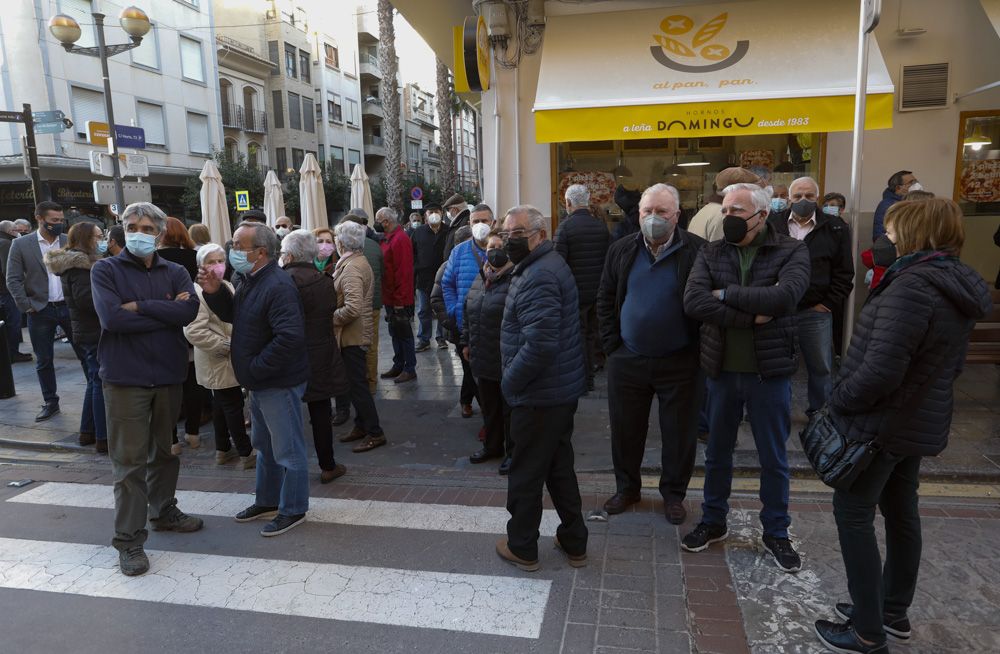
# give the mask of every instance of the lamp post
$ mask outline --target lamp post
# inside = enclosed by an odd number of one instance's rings
[[[124,208],[124,196],[118,151],[108,66],[108,58],[138,47],[151,27],[149,19],[145,12],[134,6],[124,8],[119,15],[119,22],[122,28],[130,37],[131,43],[110,45],[106,45],[104,31],[104,14],[97,12],[91,14],[95,22],[97,37],[97,47],[83,47],[74,45],[81,36],[82,32],[78,22],[68,15],[60,14],[53,16],[49,22],[50,33],[59,41],[67,52],[96,57],[100,60],[102,69],[105,106],[111,144],[112,166],[116,198],[119,214]]]

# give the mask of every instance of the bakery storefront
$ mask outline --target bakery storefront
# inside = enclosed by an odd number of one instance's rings
[[[559,201],[569,183],[585,183],[592,189],[592,201],[606,211],[612,223],[622,216],[613,200],[616,186],[639,189],[662,180],[679,188],[683,211],[690,216],[713,194],[712,182],[718,171],[730,166],[763,167],[770,171],[772,184],[786,184],[806,174],[819,180],[821,190],[848,193],[848,188],[824,188],[826,133],[853,130],[857,50],[857,9],[855,3],[806,3],[776,0],[763,11],[758,3],[736,3],[549,17],[546,26],[534,110],[537,142],[551,144],[552,216],[563,214]],[[893,85],[875,39],[871,39],[865,129],[884,129],[892,127]],[[776,16],[783,25],[801,25],[804,29],[774,30]],[[580,34],[600,34],[599,38],[580,38]]]

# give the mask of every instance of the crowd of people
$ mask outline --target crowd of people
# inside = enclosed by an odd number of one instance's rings
[[[682,228],[679,191],[662,182],[626,199],[637,220],[613,233],[591,207],[588,187],[571,184],[563,198],[567,215],[552,235],[550,220],[531,205],[515,206],[498,218],[487,204],[469,206],[460,194],[402,220],[394,209],[352,210],[335,227],[304,231],[282,216],[272,229],[261,211],[245,211],[230,243],[211,243],[202,224],[189,228],[148,202],[129,205],[111,230],[81,222],[64,234],[62,209],[49,201],[36,206],[37,231],[15,238],[16,225],[1,222],[7,323],[18,325],[25,311],[44,403],[37,421],[60,412],[53,361],[53,335],[61,326],[79,359],[87,382],[79,440],[110,454],[115,480],[115,537],[123,574],[140,575],[150,568],[144,550],[147,520],[153,530],[197,531],[203,522],[176,507],[179,452],[200,446],[199,427],[209,419],[214,425],[216,463],[256,470],[256,499],[235,521],[267,520],[260,534],[275,537],[303,523],[310,504],[304,413],[309,418],[322,484],[347,472],[334,456],[334,427],[355,422],[338,440],[360,454],[387,444],[374,394],[378,378],[398,384],[417,381],[417,353],[453,345],[465,373],[458,400],[465,419],[482,409],[481,447],[468,458],[474,464],[500,460],[499,473],[508,476],[508,535],[496,542],[496,554],[522,570],[537,570],[543,487],[547,487],[560,520],[554,543],[572,566],[586,565],[587,534],[574,467],[574,414],[601,369],[606,370],[616,491],[603,508],[616,515],[641,500],[641,472],[652,402],[657,399],[662,455],[659,488],[667,521],[681,526],[700,434],[706,440],[704,497],[699,521],[681,539],[683,549],[697,553],[726,538],[735,444],[741,422],[748,422],[759,456],[762,544],[781,571],[796,572],[803,566],[790,538],[788,440],[792,427],[791,380],[802,358],[808,380],[803,412],[808,419],[824,411],[854,441],[882,437],[883,449],[850,489],[835,491],[833,502],[852,602],[836,606],[843,623],[817,621],[817,634],[834,651],[883,652],[887,634],[905,639],[921,553],[917,493],[920,460],[945,448],[951,420],[952,391],[973,322],[992,309],[983,278],[958,260],[964,237],[961,213],[956,204],[921,190],[911,172],[893,174],[876,220],[869,295],[835,380],[835,326],[855,282],[850,225],[843,219],[846,199],[804,176],[779,189],[760,171],[732,167],[717,174],[715,196]],[[392,368],[377,373],[379,322],[384,319],[392,342]],[[877,505],[886,518],[887,552],[883,567],[872,526]],[[930,388],[921,407],[904,406],[917,388]],[[7,347],[19,362],[18,329],[7,331]]]

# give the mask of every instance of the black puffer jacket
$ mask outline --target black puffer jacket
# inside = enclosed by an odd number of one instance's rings
[[[722,370],[725,328],[753,328],[758,374],[764,378],[792,375],[798,366],[795,348],[796,323],[795,316],[799,302],[809,285],[810,273],[809,253],[805,243],[776,233],[768,224],[765,242],[761,245],[750,268],[747,287],[740,285],[738,248],[723,240],[712,242],[702,247],[689,277],[684,296],[685,310],[690,317],[701,322],[701,366],[709,377],[716,378]],[[773,319],[761,325],[754,325],[755,315],[769,316]],[[725,290],[724,302],[717,299],[711,292],[718,289]]]
[[[94,306],[91,283],[91,270],[94,262],[87,253],[77,250],[54,249],[47,253],[45,263],[54,274],[60,276],[66,303],[69,310],[74,342],[78,344],[98,344],[101,333],[100,322]]]
[[[971,330],[975,322],[992,310],[992,301],[985,280],[968,266],[952,258],[928,258],[929,253],[919,253],[909,264],[889,272],[868,298],[862,310],[830,399],[833,422],[850,440],[865,441],[872,439],[884,428],[888,430],[884,447],[896,455],[935,456],[947,446],[953,410],[953,384],[962,367]],[[899,416],[900,409],[933,373],[935,377],[917,408],[909,408],[906,416]]]
[[[317,270],[313,263],[290,263],[284,267],[298,290],[304,312],[305,338],[309,364],[309,375],[303,401],[311,402],[349,393],[350,388],[345,369],[334,333],[333,313],[337,306],[337,294],[332,277]]]
[[[584,307],[592,305],[596,299],[606,256],[611,240],[610,232],[602,221],[596,218],[586,209],[578,209],[568,216],[559,226],[553,239],[557,252],[563,256],[570,268],[577,284],[580,306]]]
[[[850,232],[849,227],[841,218],[817,211],[815,215],[816,225],[804,239],[809,251],[811,263],[811,278],[809,287],[799,303],[799,309],[804,310],[822,304],[832,311],[840,307],[853,289],[854,281],[854,270]],[[789,235],[788,221],[790,210],[769,216],[768,221],[779,234]]]
[[[641,192],[637,191],[630,191],[619,185],[616,190],[614,198],[615,203],[621,208],[624,214],[621,220],[612,233],[612,241],[616,241],[628,235],[639,231],[639,203],[641,199]]]
[[[609,249],[597,298],[596,307],[602,348],[608,355],[622,345],[621,332],[621,311],[628,289],[628,277],[640,249],[645,247],[642,234],[636,234],[629,238],[623,238],[613,243]],[[677,261],[678,285],[682,292],[685,287],[699,250],[706,244],[706,240],[678,228],[675,233],[683,245],[676,253]],[[692,320],[690,326],[689,333],[698,334],[697,323]]]
[[[464,209],[459,215],[455,217],[449,225],[445,240],[445,244],[443,254],[443,260],[447,261],[453,248],[456,246],[457,231],[462,227],[470,224],[470,213],[468,209]]]
[[[447,232],[445,228],[440,228],[436,234],[429,225],[421,225],[414,230],[410,236],[412,242],[415,276],[415,288],[429,293],[433,288],[435,273],[445,260],[443,254]]]
[[[474,377],[499,382],[502,377],[500,345],[502,320],[513,267],[504,271],[485,288],[483,278],[479,275],[475,279],[466,297],[463,315],[462,345],[468,345],[470,349],[470,364]]]

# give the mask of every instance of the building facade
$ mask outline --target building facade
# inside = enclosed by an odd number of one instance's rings
[[[437,133],[438,127],[435,116],[435,95],[421,89],[417,83],[407,83],[403,88],[401,106],[404,120],[401,121],[403,152],[403,156],[408,172],[420,176],[429,183],[440,183],[442,177],[440,152],[437,142]]]
[[[228,36],[217,35],[218,80],[221,106],[221,117],[224,134],[223,148],[230,159],[243,159],[251,166],[264,171],[268,169],[270,156],[268,145],[268,115],[265,109],[269,88],[269,81],[273,65],[251,46]]]
[[[471,192],[481,196],[482,166],[480,156],[481,124],[479,110],[469,102],[462,101],[452,117],[453,144],[455,152],[456,178],[457,183],[462,191]]]
[[[319,159],[336,172],[349,176],[355,164],[361,162],[364,149],[362,126],[358,111],[361,104],[361,93],[354,9],[347,5],[336,4],[328,9],[337,13],[336,19],[322,21],[327,31],[313,31],[312,36],[313,65],[316,99],[316,113]]]

